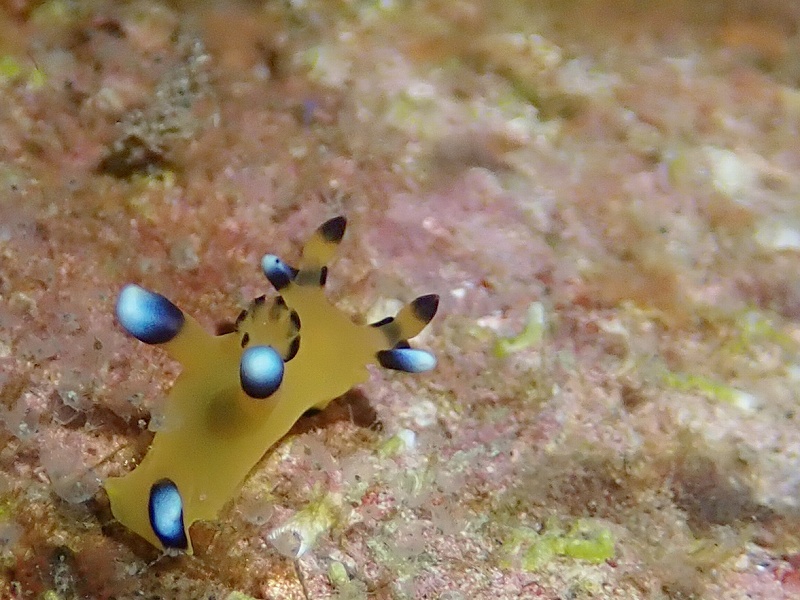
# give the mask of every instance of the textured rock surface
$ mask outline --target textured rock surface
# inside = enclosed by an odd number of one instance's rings
[[[0,10],[0,597],[349,598],[793,598],[800,594],[800,255],[800,47],[800,11],[791,0],[644,3],[631,0],[387,2],[86,2],[13,0]],[[319,415],[305,419],[265,458],[218,522],[194,526],[195,557],[156,557],[151,547],[112,521],[100,481],[129,469],[145,452],[177,368],[160,353],[126,338],[113,320],[113,300],[130,280],[160,291],[212,329],[269,288],[257,269],[265,251],[295,259],[300,241],[320,222],[342,212],[352,221],[329,291],[352,314],[379,315],[422,292],[442,294],[440,313],[419,341],[439,356],[439,368],[428,376],[404,380],[381,374]]]

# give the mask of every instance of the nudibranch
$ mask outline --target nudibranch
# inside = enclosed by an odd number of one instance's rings
[[[408,342],[428,324],[438,309],[438,295],[420,296],[396,314],[371,325],[358,325],[326,299],[324,289],[330,261],[345,232],[346,218],[337,216],[321,225],[303,247],[299,268],[293,268],[272,254],[262,258],[262,270],[279,295],[273,301],[259,296],[237,318],[234,331],[214,337],[165,297],[131,283],[122,289],[115,308],[118,321],[129,334],[141,341],[161,347],[183,367],[167,399],[163,423],[141,463],[127,475],[109,478],[105,483],[113,515],[120,522],[161,550],[193,553],[189,529],[196,520],[214,520],[265,452],[287,433],[300,416],[311,408],[323,409],[329,402],[368,378],[367,364],[376,363],[388,369],[417,373],[434,369],[437,360],[429,351],[411,348]]]

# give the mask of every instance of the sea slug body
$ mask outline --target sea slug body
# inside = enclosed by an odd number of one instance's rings
[[[183,367],[167,399],[164,426],[156,434],[147,455],[131,473],[108,479],[105,484],[114,518],[158,548],[193,553],[189,529],[196,520],[215,520],[221,507],[235,495],[245,477],[271,446],[284,436],[303,413],[312,408],[322,409],[335,398],[368,378],[367,364],[376,363],[388,369],[417,373],[434,369],[437,360],[429,351],[411,348],[408,342],[428,324],[438,309],[438,295],[420,296],[396,314],[371,325],[358,325],[328,301],[324,292],[330,262],[347,227],[344,217],[335,217],[318,228],[304,246],[299,268],[291,267],[272,254],[263,257],[262,270],[280,295],[271,301],[259,296],[236,320],[235,331],[214,337],[165,297],[130,283],[121,290],[116,307],[117,320],[128,333],[145,343],[160,346]]]

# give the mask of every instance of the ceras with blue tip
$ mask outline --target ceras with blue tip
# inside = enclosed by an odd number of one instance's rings
[[[242,390],[250,397],[260,399],[266,399],[277,391],[281,384],[284,373],[284,361],[279,353],[269,346],[260,345],[248,348],[242,353],[240,364],[240,379]]]
[[[119,296],[116,306],[116,314],[119,321],[126,331],[139,340],[148,344],[158,344],[165,343],[171,340],[180,332],[185,320],[183,312],[165,297],[134,284],[129,284],[124,287]]]
[[[388,369],[411,373],[420,373],[429,371],[435,368],[437,362],[435,356],[431,353],[424,350],[407,347],[398,347],[393,349],[378,351],[377,358],[380,365]]]
[[[149,519],[154,532],[165,548],[184,550],[189,546],[184,527],[183,512],[183,501],[176,485],[169,479],[165,478],[154,483],[151,488],[148,506]]]
[[[267,278],[277,291],[284,289],[296,276],[298,271],[287,264],[276,255],[268,254],[262,258],[261,266],[264,273]]]

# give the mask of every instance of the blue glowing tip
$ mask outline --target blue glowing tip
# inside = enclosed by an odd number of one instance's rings
[[[165,297],[134,284],[128,284],[122,290],[116,303],[116,313],[118,320],[124,329],[130,334],[141,341],[150,344],[158,344],[168,342],[178,334],[184,322],[185,318],[181,310]]]
[[[177,487],[172,480],[166,478],[158,481],[151,487],[148,507],[149,519],[153,531],[165,548],[185,550],[188,546],[188,542],[184,527],[183,512],[183,502]]]
[[[385,368],[400,371],[412,373],[418,373],[431,370],[436,367],[437,362],[436,357],[431,353],[421,349],[405,348],[400,347],[389,350],[385,350],[377,352],[377,357],[379,364]]]
[[[284,363],[280,354],[270,346],[258,345],[247,348],[242,354],[240,364],[240,380],[243,391],[252,398],[261,399],[267,398],[277,391],[281,384],[284,372]]]
[[[263,257],[261,262],[262,270],[267,278],[277,291],[279,291],[284,288],[294,279],[297,274],[297,270],[288,265],[276,255],[267,254]]]

